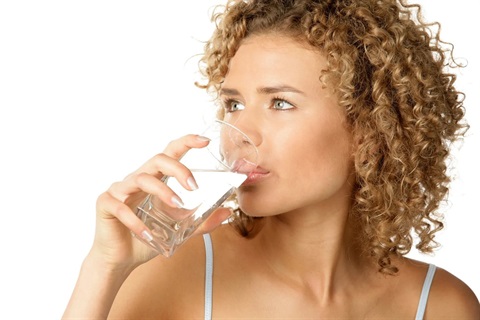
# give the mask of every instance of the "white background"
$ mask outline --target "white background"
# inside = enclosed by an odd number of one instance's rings
[[[94,210],[96,197],[114,181],[121,179],[154,154],[161,151],[167,142],[193,128],[200,128],[209,98],[204,92],[194,87],[193,82],[198,79],[195,54],[200,52],[213,27],[208,17],[215,0],[167,1],[12,1],[0,1],[0,186],[1,208],[0,319],[56,319],[60,318],[75,282],[80,265],[91,244],[94,230]],[[460,72],[458,86],[468,95],[465,104],[471,128],[460,150],[455,150],[454,176],[446,218],[446,228],[438,238],[443,246],[433,257],[411,253],[413,257],[433,262],[455,274],[480,295],[480,284],[478,256],[478,181],[480,175],[474,150],[480,146],[479,111],[480,71],[478,54],[474,49],[474,26],[477,22],[476,11],[469,0],[457,0],[453,8],[448,0],[425,1],[425,18],[442,22],[444,39],[455,43],[456,56],[469,61],[468,67]]]

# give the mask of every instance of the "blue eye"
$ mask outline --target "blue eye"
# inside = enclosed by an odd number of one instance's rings
[[[277,110],[289,110],[295,108],[292,104],[287,101],[280,99],[276,99],[274,100],[273,101],[273,108]]]
[[[224,106],[226,110],[226,112],[232,112],[244,110],[244,105],[234,100],[228,100],[224,102]]]

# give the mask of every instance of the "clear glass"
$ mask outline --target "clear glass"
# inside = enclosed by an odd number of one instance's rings
[[[211,213],[224,203],[247,178],[257,165],[258,152],[254,144],[248,136],[233,125],[216,119],[201,135],[210,139],[208,146],[204,148],[189,150],[180,161],[190,169],[199,187],[196,191],[185,190],[174,177],[167,176],[162,179],[182,200],[185,205],[181,208],[172,207],[153,195],[148,195],[137,209],[137,215],[152,232],[153,240],[150,242],[137,238],[166,257],[171,256],[180,245],[185,242],[204,221],[209,217]]]

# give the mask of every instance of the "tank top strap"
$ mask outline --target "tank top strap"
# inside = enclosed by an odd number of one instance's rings
[[[211,238],[209,233],[203,235],[205,247],[206,258],[205,263],[206,263],[205,274],[205,303],[204,320],[212,320],[212,307],[213,301],[212,302],[213,269],[213,248]],[[416,315],[414,320],[422,320],[424,316],[425,311],[431,286],[436,269],[436,266],[430,263],[425,279],[421,293]]]
[[[436,266],[432,264],[429,264],[429,266],[423,286],[415,318],[415,320],[421,320],[425,317],[424,316],[425,311],[431,286],[436,269]]]
[[[203,235],[204,240],[206,257],[205,262],[206,262],[205,275],[205,299],[204,320],[211,320],[212,316],[212,295],[213,273],[213,249],[210,234],[207,233]]]

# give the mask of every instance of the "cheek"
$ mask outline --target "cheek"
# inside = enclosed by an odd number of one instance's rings
[[[289,183],[301,192],[315,196],[315,193],[322,194],[326,197],[338,191],[350,177],[353,169],[352,150],[352,140],[351,133],[338,117],[331,117],[329,121],[311,123],[310,126],[305,126],[301,134],[297,134],[297,140],[286,147],[285,159],[287,159],[283,172],[289,174],[288,179]]]
[[[306,125],[293,132],[288,136],[280,140],[282,144],[275,144],[275,149],[271,151],[276,157],[277,164],[281,165],[284,172],[291,172],[295,174],[301,172],[305,173],[303,175],[309,176],[310,174],[323,177],[334,176],[350,170],[352,159],[352,140],[350,132],[338,119],[334,118],[330,121],[311,123]],[[279,160],[280,156],[283,160]]]
[[[269,149],[269,158],[274,175],[270,181],[251,190],[245,190],[239,194],[239,201],[245,213],[257,216],[264,216],[282,213],[324,201],[349,188],[344,187],[352,176],[353,168],[350,139],[340,130],[331,134],[320,134],[318,128],[316,134],[303,135],[301,139],[283,139],[284,143],[275,145]],[[297,134],[297,138],[301,137]]]
[[[305,194],[316,193],[334,193],[337,189],[341,188],[350,175],[353,167],[350,144],[342,137],[331,137],[328,139],[312,139],[304,144],[295,147],[287,158],[289,159],[282,171],[285,180],[296,190]],[[294,168],[290,171],[288,168]]]

